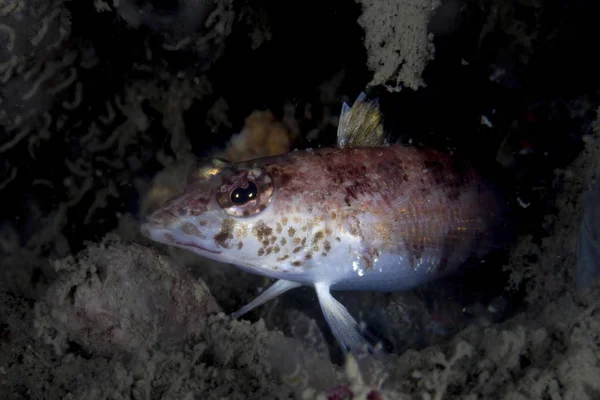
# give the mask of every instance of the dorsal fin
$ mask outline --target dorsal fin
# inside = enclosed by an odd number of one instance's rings
[[[383,116],[380,111],[377,99],[368,101],[365,93],[362,91],[350,108],[346,103],[343,104],[338,126],[337,137],[337,146],[341,148],[344,147],[355,147],[382,146],[386,144],[384,136],[383,121]]]
[[[188,173],[187,182],[190,183],[201,180],[209,180],[213,176],[219,173],[226,167],[230,164],[229,161],[217,158],[201,158],[196,161],[190,168]]]

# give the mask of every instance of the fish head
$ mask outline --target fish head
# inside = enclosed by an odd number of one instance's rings
[[[146,217],[146,221],[141,228],[142,233],[153,241],[189,250],[197,254],[211,259],[256,269],[258,274],[264,268],[271,270],[281,263],[279,251],[287,242],[276,235],[276,224],[271,222],[282,216],[282,211],[277,207],[276,180],[269,168],[259,161],[238,163],[229,163],[214,159],[198,163],[191,169],[185,191],[168,200]]]

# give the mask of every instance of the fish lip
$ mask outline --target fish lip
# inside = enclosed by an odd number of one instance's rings
[[[219,254],[223,253],[221,251],[213,250],[208,249],[202,246],[198,245],[194,243],[186,243],[178,241],[176,241],[175,244],[185,247],[191,247],[204,251],[214,254]]]
[[[223,251],[213,250],[209,249],[192,242],[188,242],[176,241],[168,243],[158,240],[152,236],[150,232],[151,228],[158,226],[163,227],[160,225],[152,222],[148,222],[143,224],[141,228],[142,234],[152,240],[161,242],[168,245],[178,245],[182,247],[193,248],[201,250],[209,253],[216,254],[221,254]]]

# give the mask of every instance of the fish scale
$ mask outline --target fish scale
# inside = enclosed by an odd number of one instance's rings
[[[493,231],[501,224],[503,205],[492,189],[467,162],[457,157],[429,149],[385,144],[382,121],[376,101],[368,101],[362,93],[351,108],[344,104],[338,130],[338,147],[297,151],[282,155],[235,163],[218,160],[203,160],[190,172],[188,184],[183,193],[168,201],[148,217],[141,229],[144,234],[155,241],[187,249],[207,258],[233,264],[246,271],[278,279],[276,283],[232,316],[237,317],[293,288],[303,285],[314,286],[325,318],[343,350],[358,351],[370,346],[359,332],[359,326],[343,305],[331,295],[330,290],[359,290],[388,291],[405,290],[454,272],[472,253],[482,254],[493,245]]]

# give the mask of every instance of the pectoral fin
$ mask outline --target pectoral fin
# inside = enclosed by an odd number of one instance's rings
[[[331,295],[329,285],[324,283],[316,283],[315,288],[320,304],[326,320],[331,330],[344,352],[349,351],[355,353],[366,351],[372,351],[372,346],[363,337],[360,332],[358,323],[350,314],[346,308]]]
[[[279,280],[263,292],[257,297],[249,303],[237,311],[232,313],[232,317],[237,319],[238,318],[255,308],[275,298],[289,290],[301,286],[299,283],[285,280]]]

